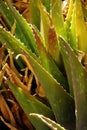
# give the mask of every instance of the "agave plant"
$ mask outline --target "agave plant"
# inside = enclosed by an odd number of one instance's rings
[[[68,8],[67,13],[65,19],[63,13],[63,2],[60,0],[29,0],[29,8],[30,12],[29,19],[29,24],[25,19],[12,4],[9,0],[0,0],[0,14],[2,19],[3,17],[4,25],[1,21],[0,32],[0,46],[1,44],[0,53],[0,120],[9,128],[13,130],[21,129],[40,130],[87,130],[87,104],[86,100],[87,96],[87,73],[86,66],[87,40],[86,36],[87,32],[86,23],[87,17],[86,2],[79,0],[70,0],[68,3]]]

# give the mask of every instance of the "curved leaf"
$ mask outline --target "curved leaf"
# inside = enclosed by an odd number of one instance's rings
[[[37,5],[37,1],[35,0],[30,0],[30,22],[35,25],[36,25],[39,30],[40,30],[40,12]]]
[[[62,11],[62,0],[52,0],[52,5],[51,9],[52,13],[52,18],[55,29],[57,34],[58,34],[62,36],[66,39],[66,33],[64,27],[64,21]]]
[[[66,130],[64,128],[57,123],[46,117],[42,115],[34,113],[30,113],[30,116],[34,116],[32,117],[37,118],[47,125],[51,130],[56,130],[54,129],[59,130]]]
[[[40,0],[38,0],[38,6],[40,10],[41,18],[41,30],[42,28],[41,32],[45,42],[43,42],[44,45],[47,51],[52,57],[56,63],[56,64],[60,64],[60,56],[58,42],[56,33],[53,23],[52,19],[49,13],[48,13],[43,5]]]
[[[58,84],[58,82],[43,68],[28,52],[28,54],[25,52],[24,51],[25,59],[29,61],[29,65],[30,63],[32,67],[33,67],[34,71],[35,72],[37,76],[39,81],[40,81],[41,85],[43,88],[49,101],[55,116],[57,121],[62,125],[66,126],[67,127],[66,125],[71,123],[72,121],[72,124],[75,120],[74,105],[74,101],[72,97],[66,92],[60,84]]]
[[[49,108],[45,105],[36,99],[35,98],[35,97],[28,94],[29,93],[24,93],[21,88],[20,88],[12,83],[8,80],[7,79],[7,84],[8,82],[9,87],[17,100],[20,105],[24,111],[28,118],[34,126],[36,129],[41,130],[50,130],[45,124],[40,121],[36,119],[31,117],[30,114],[30,113],[34,112],[37,113],[42,114],[50,118],[54,119],[54,115],[52,111],[49,109],[51,108]]]
[[[37,58],[37,61],[39,61],[35,54],[33,52],[32,54],[31,51],[27,49],[27,47],[22,44],[24,43],[21,42],[10,33],[6,31],[6,30],[1,27],[0,28],[0,40],[2,44],[6,43],[6,46],[9,50],[10,48],[13,53],[14,51],[14,58],[19,54],[21,53],[22,55],[23,52],[20,47],[24,48],[26,51],[30,51],[28,52],[31,53],[32,57],[33,55],[36,60]],[[25,66],[22,64],[24,63],[19,60],[16,61],[20,67],[21,67]]]
[[[65,42],[63,38],[59,37],[61,49],[61,51],[65,65],[67,75],[70,86],[74,94],[75,103],[76,109],[75,107],[76,116],[76,120],[77,130],[86,130],[87,128],[87,100],[86,102],[87,96],[87,73],[84,69],[81,64],[78,60],[73,51],[69,46],[68,43]],[[86,105],[83,105],[84,104]]]
[[[67,14],[66,19],[64,23],[64,25],[67,35],[67,39],[70,31],[70,29],[71,23],[73,11],[74,4],[74,0],[70,0],[69,5],[68,13]],[[68,38],[68,40],[69,40],[69,39]]]
[[[72,15],[72,17],[70,29],[70,34],[69,38],[70,36],[69,43],[74,50],[78,48],[77,38],[76,35],[76,30],[75,25],[76,27],[76,21],[75,17],[76,13],[75,7],[74,7]]]
[[[8,8],[5,3],[1,0],[0,1],[0,13],[5,21],[6,23],[6,29],[7,27],[10,31],[14,23],[15,19],[12,13]],[[15,36],[19,39],[21,40],[19,41],[22,41],[25,45],[28,44],[28,40],[27,42],[24,35],[21,31],[21,29],[17,21],[16,22],[16,27],[14,31]]]
[[[39,32],[36,28],[32,29],[34,30],[34,33],[37,44],[38,51],[41,65],[51,74],[53,75],[53,76],[65,89],[66,90],[68,91],[69,86],[68,85],[67,81],[60,70],[59,69],[55,62],[54,63],[53,57],[50,56],[49,52],[48,52],[44,46],[43,42],[44,42]],[[53,46],[52,45],[50,52],[51,50],[50,54],[52,52],[54,52],[52,50],[54,49],[56,51],[55,46],[53,49]]]
[[[32,30],[30,26],[27,22],[18,12],[11,4],[9,1],[10,0],[6,0],[7,3],[10,10],[13,14],[19,25],[21,29],[21,30],[25,37],[28,42],[27,47],[29,47],[29,50],[31,47],[32,52],[34,52],[37,56],[38,54],[37,47],[36,46],[36,42],[34,38],[34,36]]]

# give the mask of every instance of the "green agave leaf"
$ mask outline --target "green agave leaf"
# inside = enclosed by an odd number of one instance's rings
[[[41,32],[43,37],[44,35],[45,45],[47,49],[48,46],[48,34],[51,23],[50,17],[48,12],[47,12],[45,7],[41,2],[41,0],[36,1],[38,2],[37,5],[38,3],[38,7],[40,11],[41,17]]]
[[[45,105],[36,99],[34,98],[36,97],[29,95],[27,92],[27,94],[23,92],[21,88],[18,87],[13,84],[8,80],[7,81],[7,82],[9,86],[9,87],[17,100],[20,105],[24,111],[28,118],[34,126],[36,129],[41,130],[50,130],[45,124],[40,121],[36,119],[31,117],[30,114],[31,113],[36,112],[34,113],[43,114],[43,115],[48,117],[54,119],[54,117],[53,112],[49,109],[51,108],[49,108]]]
[[[10,11],[9,12],[9,8],[8,10],[7,7],[5,3],[1,0],[0,1],[0,13],[4,19],[9,29],[10,28],[11,30],[11,26],[12,26],[14,22],[14,18]],[[10,16],[12,17],[9,17]],[[9,19],[8,20],[8,18],[9,18]]]
[[[75,5],[74,7],[75,3],[74,0],[70,0],[68,12],[67,16],[65,20],[64,26],[67,33],[67,40],[68,42],[75,51],[76,51],[76,50],[78,47],[76,33],[76,27],[75,29],[76,25],[76,21],[75,14],[76,16]]]
[[[83,51],[86,51],[87,53],[87,34],[86,36],[87,32],[87,26],[84,19],[84,14],[83,13],[81,0],[77,0],[75,1],[76,15],[76,31],[78,43],[78,48]]]
[[[50,12],[50,1],[52,0],[41,0],[43,4],[46,8],[47,12]]]
[[[66,19],[65,18],[64,26],[67,33],[67,39],[70,31],[70,29],[71,23],[73,11],[74,4],[74,0],[70,0],[69,5],[69,7]],[[68,38],[68,40],[69,40],[69,39]]]
[[[44,68],[30,55],[25,52],[24,54],[27,59],[33,68],[35,73],[36,73],[37,76],[39,81],[40,81],[41,85],[43,88],[46,94],[46,96],[47,96],[53,111],[57,121],[59,122],[57,123],[61,123],[60,124],[65,126],[67,127],[69,127],[65,125],[69,124],[68,125],[72,122],[72,124],[75,120],[74,109],[74,101],[72,97],[64,90],[62,86],[61,87],[59,83],[58,85],[58,83]]]
[[[35,0],[30,0],[30,22],[35,25],[36,25],[39,30],[40,30],[40,12],[37,5],[37,1]]]
[[[50,55],[46,53],[48,52],[45,51],[45,48],[41,47],[40,46],[40,51],[41,55],[40,58],[42,66],[51,74],[52,74],[55,79],[63,86],[65,90],[69,91],[69,87],[67,82],[61,71],[59,69],[53,60],[52,57],[48,56]]]
[[[44,34],[44,38],[45,42],[43,43],[47,51],[52,57],[57,64],[61,63],[60,62],[60,57],[59,48],[58,44],[57,37],[54,27],[53,22],[52,24],[52,20],[49,14],[45,9],[45,8],[39,0],[38,1],[38,5],[40,10],[42,23],[41,22],[42,30],[42,37]]]
[[[87,100],[86,102],[87,96],[87,73],[82,66],[75,55],[73,51],[69,46],[68,43],[65,42],[63,38],[59,37],[60,43],[61,41],[60,47],[61,45],[61,51],[65,65],[67,75],[69,83],[71,88],[73,88],[73,90],[72,90],[74,94],[75,101],[75,105],[76,119],[77,130],[86,130],[87,128]],[[84,104],[86,105],[83,105]]]
[[[39,61],[35,54],[32,53],[31,52],[31,50],[30,52],[26,47],[27,46],[24,46],[22,42],[21,42],[10,33],[6,31],[6,30],[1,27],[0,28],[0,40],[3,45],[5,43],[7,48],[11,50],[13,53],[14,51],[14,58],[19,54],[21,53],[22,55],[23,52],[20,47],[21,47],[27,51],[28,52],[29,51],[29,53],[31,53],[31,55],[39,62]],[[20,67],[23,67],[23,65],[21,61],[19,60],[16,61]]]
[[[44,41],[40,33],[36,27],[34,29],[33,27],[34,34],[37,44],[38,51],[40,60],[40,62],[45,69],[49,72],[50,72],[50,68],[47,56],[46,52],[46,48],[44,46]]]
[[[15,52],[16,55],[20,53],[21,53],[21,49],[19,48],[20,44],[23,48],[25,47],[26,48],[22,43],[9,32],[2,28],[4,27],[0,26],[0,41],[5,44],[6,43],[7,48],[11,49],[14,53]]]
[[[35,118],[37,118],[46,124],[51,130],[56,130],[54,129],[59,130],[66,130],[57,123],[46,117],[42,115],[34,113],[31,113],[29,114]]]
[[[76,21],[75,16],[76,12],[75,7],[74,7],[72,15],[72,17],[70,29],[70,37],[69,35],[70,38],[69,43],[74,50],[78,48],[77,40],[76,33],[76,27],[75,29],[76,25]]]
[[[1,27],[0,30],[0,40],[2,43],[6,43],[6,47],[12,51],[14,52],[14,57],[16,57],[16,55],[21,54],[19,53],[23,54],[23,52],[21,48],[19,47],[21,47],[28,52],[29,51],[29,55],[31,53],[22,43],[14,37],[10,33],[6,31]],[[47,58],[49,57],[47,53],[46,54],[45,50],[43,52],[43,45],[41,48],[40,46],[40,42],[39,41],[39,46],[37,47],[40,47],[40,49],[38,50],[42,53],[42,51],[44,54],[46,56],[42,56],[44,55],[42,54],[41,53],[41,57],[43,57],[40,59],[44,60],[43,62],[42,60],[42,65],[51,73],[52,73],[55,78],[63,85],[66,90],[68,90],[68,85],[62,74],[59,70],[56,65],[53,61],[52,58]],[[40,61],[39,60],[35,55],[31,54],[39,63]],[[19,60],[17,60],[19,65],[19,66],[23,66],[21,61]],[[49,66],[47,67],[46,63],[44,64],[45,60],[46,58]],[[50,65],[50,70],[48,70],[48,68]]]
[[[22,32],[25,36],[25,37],[28,42],[27,47],[29,47],[29,50],[31,47],[32,52],[34,52],[37,56],[38,54],[38,53],[36,45],[36,40],[35,42],[34,36],[32,30],[30,26],[27,22],[20,14],[19,12],[18,14],[18,12],[12,5],[9,1],[10,0],[6,0],[6,4],[7,3],[10,10],[13,14],[20,27]]]
[[[51,74],[52,74],[55,79],[68,91],[68,87],[69,87],[67,82],[61,71],[59,69],[55,63],[53,59],[50,55],[49,53],[44,46],[43,42],[44,42],[41,36],[39,30],[38,32],[37,28],[32,29],[34,30],[35,37],[37,44],[38,51],[41,65]],[[53,52],[52,50],[51,52]]]
[[[0,13],[3,18],[4,19],[6,24],[6,29],[7,27],[10,31],[15,21],[15,19],[13,15],[6,5],[2,0],[0,0]],[[23,34],[19,25],[17,21],[16,22],[16,27],[14,31],[15,36],[19,39],[25,44],[27,43],[28,45],[28,41],[26,41],[24,34]]]
[[[66,39],[66,33],[64,27],[64,21],[62,11],[62,0],[52,0],[51,6],[52,4],[51,10],[52,14],[52,18],[55,29],[57,33],[58,34],[62,36]]]

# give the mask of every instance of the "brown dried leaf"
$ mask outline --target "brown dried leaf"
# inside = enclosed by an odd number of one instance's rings
[[[6,70],[8,75],[9,75],[11,82],[12,82],[17,85],[17,86],[22,88],[25,92],[29,92],[29,91],[26,85],[24,85],[22,81],[18,78],[15,72],[7,65]]]
[[[28,70],[29,70],[27,66],[24,70],[23,68],[25,75],[24,73],[23,79],[23,83],[27,85],[28,81]]]
[[[0,69],[1,67],[4,56],[4,54],[6,47],[6,45],[4,43],[0,49]]]
[[[0,71],[0,86],[2,83],[3,77],[5,73],[6,69],[6,64],[5,64]]]
[[[84,64],[87,68],[87,53],[85,53],[84,58]]]
[[[42,86],[41,86],[37,88],[36,91],[40,97],[46,97],[46,95]]]
[[[16,25],[16,20],[14,20],[14,23],[12,27],[11,28],[11,34],[14,34],[15,33]]]
[[[30,93],[31,90],[33,78],[33,74],[32,71],[29,75],[28,73],[29,69],[27,66],[25,69],[25,73],[23,77],[23,83],[26,84],[27,87]]]
[[[29,76],[27,86],[29,90],[31,89],[32,85],[33,78],[33,74],[32,72]]]
[[[57,61],[59,57],[59,48],[58,44],[57,35],[54,28],[53,24],[52,23],[49,29],[48,38],[48,44],[49,42],[48,47],[48,51],[49,53],[53,58],[57,63],[59,61]]]
[[[48,36],[50,44],[52,44],[56,42],[57,40],[57,38],[55,30],[53,25],[51,25],[49,31],[49,36]]]
[[[13,126],[9,123],[6,122],[2,116],[0,116],[0,120],[9,128],[11,129],[9,130],[19,130]]]
[[[18,102],[13,102],[15,103],[11,103],[13,104],[11,110],[18,125],[18,129],[19,127],[24,128],[25,128],[26,125],[26,128],[29,128],[27,129],[32,130],[32,126],[29,120],[26,115],[21,108],[17,103]]]
[[[29,24],[30,20],[30,11],[28,7],[27,9],[25,9],[23,13],[22,14],[22,15],[26,20]]]
[[[35,78],[37,86],[39,86],[39,81],[31,65],[29,62],[29,61],[25,55],[21,54],[20,53],[17,57],[18,59],[20,55],[21,57],[25,62],[26,63],[28,68],[33,74]]]
[[[19,11],[22,15],[27,21],[28,22],[30,22],[30,8],[29,10],[30,5],[29,1],[25,0],[21,1],[18,1],[13,4],[16,8],[18,11],[19,9]]]
[[[20,116],[20,112],[21,110],[19,106],[15,101],[12,106],[11,110],[18,125],[19,123],[22,127],[22,120]]]
[[[0,93],[0,110],[2,113],[3,117],[7,120],[15,127],[16,127],[16,123],[13,115],[6,102],[2,95]]]
[[[22,115],[23,124],[24,123],[26,127],[30,130],[33,130],[32,126],[29,120],[28,120],[26,115],[25,114],[24,112]]]
[[[19,2],[15,2],[13,5],[20,11],[18,12],[23,12],[25,9],[29,7],[29,3],[28,2],[18,1]]]

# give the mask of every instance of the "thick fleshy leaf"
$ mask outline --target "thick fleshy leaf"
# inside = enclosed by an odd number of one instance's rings
[[[65,125],[68,125],[66,124],[71,125],[70,123],[72,122],[72,124],[75,120],[74,105],[74,101],[72,97],[66,92],[60,84],[58,84],[58,83],[44,68],[30,55],[25,52],[24,55],[25,53],[25,58],[26,60],[24,61],[29,60],[29,64],[31,64],[32,68],[33,66],[34,72],[35,72],[37,76],[39,81],[40,81],[41,85],[43,88],[46,94],[46,96],[47,96],[53,111],[57,121],[59,122],[57,123],[61,123],[60,124],[65,126],[67,127],[69,127]]]
[[[52,0],[51,6],[52,5],[51,9],[52,13],[52,18],[55,29],[57,33],[58,34],[62,36],[66,39],[66,35],[64,27],[64,23],[62,11],[62,0]]]
[[[35,118],[37,118],[47,125],[51,130],[56,130],[54,129],[59,130],[66,130],[64,128],[57,123],[46,117],[42,115],[34,113],[31,113],[29,114]]]
[[[76,23],[76,19],[75,18],[76,12],[74,4],[74,0],[70,0],[68,13],[64,24],[65,24],[64,27],[65,25],[65,29],[67,33],[67,40],[69,44],[70,44],[73,49],[75,49],[79,46],[77,44],[76,31],[76,27],[75,29]]]
[[[1,25],[0,27],[0,41],[5,44],[6,42],[6,47],[10,49],[12,49],[13,53],[14,52],[14,50],[16,55],[20,53],[21,51],[22,50],[18,47],[21,46],[24,48],[27,48],[22,44],[24,43],[22,43],[9,32],[5,30]],[[7,43],[8,43],[8,44],[7,45]],[[12,43],[12,44],[11,45],[11,43]]]
[[[65,31],[66,29],[67,39],[69,36],[70,29],[72,17],[74,4],[74,0],[70,0],[69,5],[68,13],[67,14],[66,19],[64,23]],[[68,38],[68,40],[69,40],[69,39]]]
[[[0,0],[0,13],[5,21],[6,23],[8,28],[11,28],[12,24],[14,23],[14,18],[13,15],[11,14],[11,12],[9,12],[9,9],[8,10],[6,4],[2,0]],[[10,16],[10,17],[9,16]],[[9,19],[8,19],[9,18]]]
[[[74,7],[72,15],[72,17],[70,29],[70,38],[69,43],[73,49],[77,49],[78,47],[77,42],[76,31],[76,27],[75,29],[76,23],[75,14],[76,12],[75,7]]]
[[[42,4],[41,0],[38,0],[38,4],[37,2],[38,6],[39,10],[40,10],[41,18],[41,32],[44,38],[45,42],[46,49],[48,46],[48,34],[51,23],[52,22],[49,14],[46,10],[45,6]]]
[[[54,115],[52,111],[49,109],[51,108],[49,108],[45,105],[39,101],[33,96],[29,95],[28,93],[24,93],[21,88],[18,88],[20,87],[14,85],[8,80],[7,79],[7,83],[12,92],[20,105],[24,111],[28,118],[34,126],[36,129],[41,130],[50,130],[46,125],[39,120],[36,119],[31,117],[30,114],[31,113],[35,112],[33,113],[43,114],[43,115],[48,117],[54,119]]]
[[[45,50],[45,48],[41,47],[40,49],[40,53],[43,55],[40,57],[42,66],[51,74],[53,75],[53,76],[58,82],[59,83],[64,87],[64,89],[68,91],[69,89],[69,87],[67,81],[60,70],[59,69],[53,60],[52,57],[49,56]],[[44,57],[46,58],[43,58]]]
[[[86,51],[87,53],[87,34],[86,36],[87,32],[87,26],[84,19],[84,14],[83,13],[81,0],[77,0],[75,1],[76,15],[76,31],[78,43],[78,48],[83,51]]]
[[[41,65],[51,74],[52,74],[55,79],[68,91],[68,87],[69,87],[67,82],[61,71],[60,71],[58,67],[55,63],[52,57],[51,57],[49,53],[44,46],[43,42],[44,42],[39,32],[36,28],[32,29],[34,30],[35,37],[37,44],[38,51]],[[51,48],[51,52],[54,52],[52,50]]]
[[[32,30],[30,26],[27,22],[20,14],[19,12],[18,14],[18,12],[12,5],[9,1],[10,0],[6,0],[6,4],[7,3],[10,10],[13,14],[21,29],[21,30],[25,37],[28,42],[28,44],[26,44],[27,48],[28,46],[30,50],[31,47],[32,52],[34,52],[37,56],[38,54],[38,53],[36,45],[36,40],[35,42],[34,36]]]
[[[46,8],[47,12],[50,12],[50,4],[51,0],[41,0],[43,4]]]
[[[30,22],[35,25],[36,25],[39,30],[40,30],[40,12],[37,5],[37,1],[35,0],[30,0]]]
[[[52,56],[53,59],[56,63],[58,66],[60,63],[60,55],[59,46],[56,33],[55,30],[53,23],[52,26],[51,24],[48,32],[48,45],[47,49],[48,53]]]
[[[76,108],[75,109],[76,115],[76,119],[77,123],[76,121],[77,129],[80,130],[86,130],[87,128],[87,100],[86,102],[87,98],[87,73],[82,66],[81,63],[80,63],[75,55],[75,54],[71,48],[69,47],[68,43],[66,43],[61,37],[59,39],[61,44],[60,45],[61,47],[61,51],[65,65],[67,75],[69,83],[71,88],[73,88],[73,90],[72,90],[74,94],[75,104]],[[83,105],[84,104],[86,105]]]
[[[59,48],[58,44],[57,37],[54,26],[52,22],[52,18],[51,18],[49,13],[47,12],[45,8],[42,4],[41,1],[38,0],[38,5],[40,10],[41,18],[41,25],[42,29],[41,32],[43,37],[44,35],[44,38],[45,42],[43,43],[47,51],[52,57],[57,64],[60,64],[60,57]]]
[[[14,59],[15,57],[16,56],[21,53],[22,55],[22,51],[20,47],[24,48],[25,50],[30,52],[31,53],[31,51],[30,51],[26,48],[27,47],[22,44],[24,43],[22,43],[17,39],[10,33],[5,30],[1,27],[0,28],[0,40],[2,44],[6,43],[6,47],[12,51],[13,53],[14,51]],[[16,61],[20,67],[23,67],[23,63],[19,60],[17,61]],[[35,56],[37,55],[32,54],[34,55],[30,54],[33,56],[34,56],[34,58],[38,60],[39,59]]]
[[[6,29],[7,27],[10,31],[15,21],[15,19],[13,15],[6,5],[2,0],[0,0],[0,13],[2,16],[6,24]],[[14,33],[17,38],[21,40],[19,41],[22,41],[25,45],[28,44],[28,41],[26,41],[25,37],[21,30],[20,25],[19,27],[17,20],[16,23],[16,28],[14,29]]]

